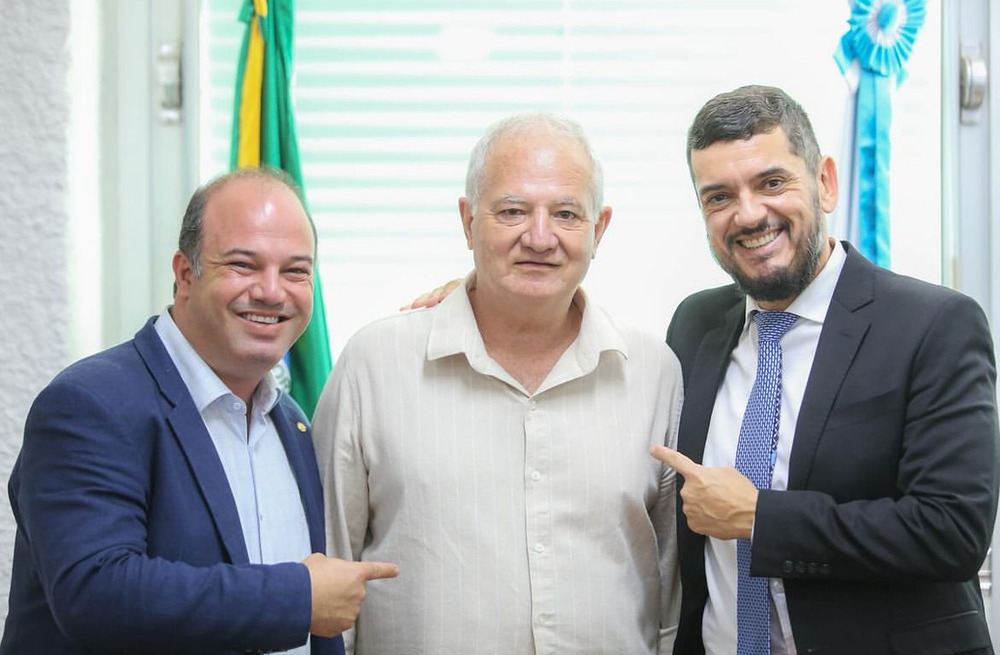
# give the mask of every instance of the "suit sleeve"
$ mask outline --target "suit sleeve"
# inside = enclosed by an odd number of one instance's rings
[[[903,396],[898,418],[856,423],[850,427],[853,447],[838,447],[831,432],[824,432],[823,455],[812,464],[814,471],[823,466],[830,487],[835,485],[828,471],[833,467],[845,475],[876,462],[884,471],[889,493],[852,498],[849,494],[815,490],[763,491],[758,501],[753,548],[752,574],[776,577],[897,582],[910,580],[965,581],[975,577],[989,546],[996,509],[997,483],[997,419],[994,363],[991,334],[983,312],[971,299],[955,294],[941,302],[917,342],[910,362],[879,362],[869,374],[877,377],[879,366],[901,369]],[[845,384],[871,384],[848,375]],[[857,356],[878,357],[869,350]],[[905,329],[900,328],[898,339],[905,339]]]
[[[156,426],[137,424],[134,411],[110,404],[109,395],[70,381],[57,380],[39,395],[27,419],[15,503],[43,592],[59,628],[69,638],[96,652],[206,652],[235,649],[282,650],[306,643],[311,611],[310,584],[307,569],[299,563],[262,566],[221,564],[200,566],[147,556],[148,497],[156,491],[148,458],[154,455],[139,445]]]

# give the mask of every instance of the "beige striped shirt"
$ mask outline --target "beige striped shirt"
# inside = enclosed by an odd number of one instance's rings
[[[317,455],[325,489],[329,554],[344,558],[398,562],[401,572],[397,579],[372,581],[353,636],[356,655],[407,654],[642,654],[671,651],[679,608],[673,472],[648,455],[651,444],[675,444],[682,397],[680,367],[672,352],[660,339],[620,325],[578,293],[574,300],[584,310],[579,335],[533,395],[487,355],[465,290],[460,288],[434,309],[393,316],[363,328],[349,342],[336,365],[313,421]]]

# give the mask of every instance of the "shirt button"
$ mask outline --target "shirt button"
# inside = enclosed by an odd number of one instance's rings
[[[234,402],[233,405],[233,410],[236,411],[241,411],[242,409],[242,403],[238,402]]]
[[[537,405],[536,401],[532,400],[530,400],[528,404],[529,410],[533,411],[537,409]]]
[[[531,475],[531,479],[534,481],[539,481],[541,477],[541,473],[537,471],[533,471]]]
[[[544,545],[540,543],[536,543],[534,547],[535,552],[540,553],[544,551]]]

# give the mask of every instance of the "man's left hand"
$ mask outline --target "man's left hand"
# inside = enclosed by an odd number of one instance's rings
[[[683,509],[690,528],[697,533],[721,539],[750,539],[759,491],[751,481],[733,467],[707,467],[698,464],[679,452],[662,446],[654,446],[650,451],[653,456],[672,468],[685,479],[681,492]]]

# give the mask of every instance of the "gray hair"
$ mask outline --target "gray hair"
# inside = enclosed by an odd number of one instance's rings
[[[471,153],[466,176],[465,195],[470,207],[475,211],[480,200],[485,182],[485,169],[487,160],[495,144],[504,137],[540,128],[569,137],[575,141],[586,154],[591,164],[591,182],[588,195],[591,203],[594,218],[599,214],[603,205],[603,171],[581,126],[570,118],[550,113],[529,113],[511,116],[491,125],[476,144]]]
[[[719,141],[745,140],[759,134],[772,132],[776,127],[781,127],[789,141],[791,152],[802,159],[811,171],[817,170],[821,159],[820,150],[812,127],[806,113],[799,104],[779,88],[766,86],[748,85],[716,96],[707,102],[698,112],[688,132],[687,141],[687,160],[690,171],[692,151],[704,149]]]
[[[232,181],[241,180],[256,180],[262,182],[274,182],[284,186],[294,193],[302,204],[311,228],[314,240],[314,248],[317,243],[317,231],[311,216],[306,208],[302,192],[292,177],[286,172],[278,168],[266,166],[258,168],[242,168],[217,176],[196,190],[190,200],[182,219],[177,249],[190,261],[195,278],[201,276],[200,254],[202,245],[204,216],[205,209],[212,196]]]

